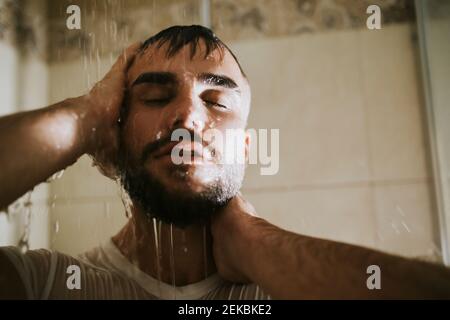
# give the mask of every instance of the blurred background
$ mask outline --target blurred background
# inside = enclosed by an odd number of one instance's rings
[[[243,193],[255,206],[260,216],[281,227],[298,233],[361,245],[402,255],[449,263],[450,195],[450,2],[443,0],[414,1],[400,0],[106,0],[75,1],[54,0],[0,0],[0,115],[46,106],[69,97],[82,95],[105,74],[122,49],[171,25],[201,24],[209,27],[234,50],[249,78],[254,93],[249,128],[280,129],[280,163],[278,175],[261,177],[258,165],[248,167]],[[97,173],[90,158],[84,156],[74,165],[33,190],[0,214],[0,245],[18,245],[24,250],[44,247],[75,255],[101,243],[117,232],[127,220],[118,185]],[[375,3],[382,9],[381,30],[368,30],[366,7]],[[69,30],[66,26],[67,8],[72,3],[81,8],[81,30]]]

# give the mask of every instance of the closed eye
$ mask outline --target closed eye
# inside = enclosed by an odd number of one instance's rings
[[[205,104],[209,106],[222,108],[227,109],[228,109],[228,107],[224,105],[214,102],[206,100],[204,100]]]
[[[170,98],[165,98],[163,99],[147,99],[143,100],[143,103],[147,106],[163,106],[170,102]]]

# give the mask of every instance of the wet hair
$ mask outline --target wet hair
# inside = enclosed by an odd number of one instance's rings
[[[161,48],[164,44],[168,44],[166,55],[168,59],[177,54],[185,45],[190,45],[191,53],[191,60],[195,55],[199,47],[199,41],[202,39],[206,47],[205,58],[213,51],[218,50],[222,57],[226,49],[231,54],[238,66],[244,78],[247,78],[237,58],[231,50],[214,34],[212,30],[206,27],[198,25],[192,25],[188,26],[173,26],[163,30],[147,39],[141,46],[141,54],[149,47],[155,44],[157,48]]]

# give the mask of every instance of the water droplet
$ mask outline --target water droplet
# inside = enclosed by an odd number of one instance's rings
[[[62,170],[52,175],[47,181],[47,182],[51,182],[55,180],[59,179],[63,176],[64,172],[64,170]]]
[[[407,225],[403,220],[402,223],[403,227],[407,230],[408,233],[411,233],[411,231]]]
[[[59,222],[60,221],[56,220],[53,227],[54,227],[54,232],[56,235],[59,231]]]
[[[396,205],[396,209],[399,214],[404,217],[405,217],[405,214],[401,207],[398,205]]]
[[[391,222],[391,225],[394,230],[397,234],[400,234],[400,232],[398,228],[394,222]]]

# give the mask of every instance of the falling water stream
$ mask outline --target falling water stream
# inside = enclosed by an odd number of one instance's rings
[[[30,191],[24,196],[25,200],[23,203],[24,215],[25,220],[24,221],[24,230],[22,235],[20,239],[19,238],[18,246],[20,250],[24,253],[28,250],[30,246],[29,239],[31,223],[31,215],[32,203],[31,201],[32,191]]]
[[[161,295],[161,284],[160,286],[161,278],[161,264],[160,243],[160,232],[158,232],[158,225],[157,227],[158,222],[156,218],[152,218],[153,224],[154,235],[155,249],[155,254],[156,264],[157,274],[158,286],[158,290]]]
[[[170,262],[172,278],[172,285],[174,289],[174,299],[176,299],[176,289],[175,291],[176,286],[175,269],[174,249],[173,232],[173,225],[171,222],[170,227],[170,254],[171,254],[170,258]]]

